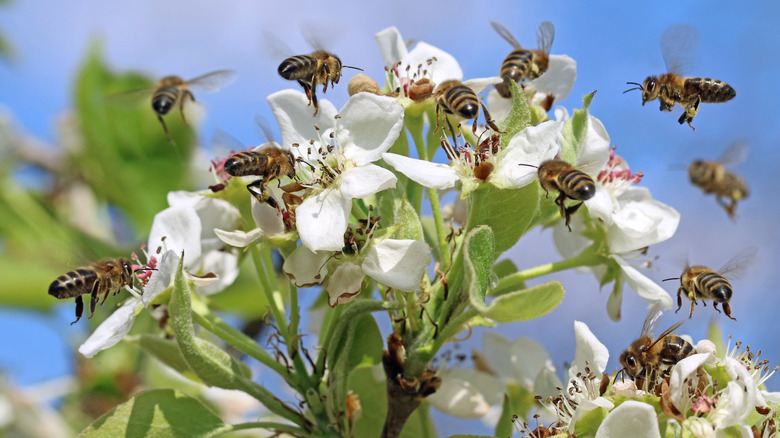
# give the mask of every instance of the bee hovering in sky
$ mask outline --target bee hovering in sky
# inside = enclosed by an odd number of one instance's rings
[[[642,105],[658,97],[661,111],[671,111],[675,104],[681,105],[685,110],[678,120],[681,125],[686,121],[693,130],[692,121],[698,111],[700,103],[720,103],[728,101],[736,96],[736,90],[726,83],[715,79],[699,77],[685,77],[680,74],[684,58],[697,39],[697,33],[692,27],[685,25],[678,25],[669,28],[663,33],[660,40],[661,50],[668,72],[657,76],[648,76],[642,84],[634,82],[627,82],[627,84],[637,86],[623,92],[625,93],[637,89],[642,92]]]
[[[654,328],[661,315],[660,305],[656,304],[650,310],[644,322],[639,338],[632,342],[630,346],[619,355],[619,363],[623,368],[617,373],[624,372],[631,380],[644,379],[650,388],[654,387],[659,378],[665,378],[669,373],[671,367],[683,359],[697,352],[688,341],[673,333],[685,320],[679,321],[667,329],[657,337],[653,337]]]
[[[151,95],[151,106],[163,127],[165,133],[169,140],[171,139],[168,129],[163,117],[169,113],[173,108],[178,106],[184,123],[187,124],[184,108],[185,101],[189,100],[196,102],[192,91],[214,92],[236,80],[236,73],[232,70],[217,70],[186,81],[178,76],[173,75],[164,77],[153,87],[127,91],[109,96],[110,100],[115,101],[121,104],[134,102]]]
[[[749,193],[748,185],[741,177],[725,168],[729,164],[734,164],[744,160],[746,152],[746,143],[735,143],[725,150],[717,161],[695,160],[688,168],[688,175],[691,183],[708,193],[714,194],[719,205],[724,208],[731,219],[735,219],[736,213],[736,203],[748,197]],[[727,204],[724,198],[731,201]]]
[[[537,29],[537,50],[524,49],[507,29],[497,22],[491,22],[492,26],[500,36],[512,45],[514,49],[504,60],[501,66],[499,76],[503,78],[505,82],[494,85],[501,96],[507,98],[511,97],[511,85],[509,81],[513,81],[519,84],[524,80],[537,78],[547,71],[549,64],[549,53],[554,38],[555,30],[553,24],[548,21],[543,21]]]
[[[90,317],[94,314],[98,300],[103,296],[101,304],[105,301],[109,293],[113,291],[115,296],[123,286],[133,286],[134,271],[131,261],[126,258],[106,258],[84,267],[79,268],[59,276],[49,287],[48,293],[58,299],[75,298],[76,306],[76,320],[70,324],[76,323],[82,316],[84,307],[82,295],[90,294]]]
[[[726,276],[732,279],[736,279],[743,275],[746,268],[754,259],[758,249],[750,247],[743,250],[738,253],[721,268],[716,272],[706,266],[687,266],[680,277],[668,278],[662,281],[675,280],[680,279],[680,286],[677,293],[678,312],[682,305],[682,295],[684,294],[691,302],[689,318],[691,318],[698,298],[706,306],[705,300],[712,300],[714,308],[720,313],[717,303],[722,303],[723,311],[729,319],[737,320],[731,316],[731,308],[729,302],[733,294],[733,289]]]
[[[571,232],[570,223],[571,216],[582,206],[583,202],[574,205],[569,207],[565,207],[565,200],[570,199],[578,201],[585,201],[590,199],[596,194],[596,186],[594,181],[589,175],[566,162],[559,159],[553,159],[542,162],[538,167],[537,171],[539,183],[546,193],[550,191],[557,191],[559,194],[554,203],[560,208],[560,214],[565,220],[565,224]]]

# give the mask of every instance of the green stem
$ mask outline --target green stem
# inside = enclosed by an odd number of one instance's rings
[[[520,287],[524,287],[524,283],[526,280],[577,267],[598,265],[604,261],[603,256],[600,256],[595,248],[592,246],[587,248],[580,254],[571,258],[552,263],[541,265],[512,274],[500,279],[497,285],[491,295],[499,296],[516,290]]]
[[[211,433],[209,436],[216,436],[227,433],[241,430],[254,429],[260,429],[273,430],[279,432],[286,432],[296,436],[307,436],[307,432],[305,430],[290,424],[273,422],[250,422],[246,423],[242,423],[233,425],[227,425]]]
[[[475,308],[470,308],[450,321],[449,320],[439,333],[429,351],[426,351],[426,356],[433,356],[452,337],[461,331],[464,324],[473,318],[479,315],[479,313]]]
[[[436,432],[435,427],[430,415],[429,407],[428,403],[424,403],[418,407],[415,413],[419,420],[422,425],[422,438],[434,438],[438,437]]]
[[[289,288],[290,311],[290,315],[289,332],[295,338],[298,334],[300,318],[300,312],[298,300],[298,293],[297,288],[294,284],[290,283]],[[287,351],[291,354],[292,354],[292,351]]]
[[[326,328],[325,335],[320,340],[320,345],[327,345],[332,337],[337,322],[341,320],[346,306],[342,305],[334,308]],[[323,375],[325,368],[325,363],[327,356],[327,349],[321,348],[317,358],[316,367],[317,375],[321,377]]]
[[[275,276],[272,262],[270,265],[266,264],[267,259],[270,259],[270,247],[263,246],[262,248],[258,245],[253,245],[250,249],[255,267],[263,287],[262,288],[269,306],[271,313],[275,320],[280,334],[287,344],[288,336],[287,327],[287,320],[285,316],[284,309],[280,307],[280,304],[275,295],[280,291],[272,285],[270,275]]]
[[[230,345],[236,348],[270,368],[285,379],[292,387],[298,389],[299,383],[295,381],[294,376],[290,374],[285,366],[278,362],[255,342],[243,333],[230,326],[217,316],[209,312],[202,314],[197,310],[193,309],[193,321],[226,342]]]

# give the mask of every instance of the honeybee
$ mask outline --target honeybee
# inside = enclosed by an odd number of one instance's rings
[[[474,119],[472,130],[476,134],[479,111],[481,105],[487,126],[497,132],[501,132],[495,124],[484,104],[479,100],[475,91],[464,83],[458,80],[448,80],[439,84],[434,91],[434,97],[436,104],[436,109],[437,129],[441,112],[455,116],[456,119],[463,120],[467,120]]]
[[[757,252],[756,248],[746,248],[738,253],[721,268],[716,272],[705,266],[687,266],[680,277],[668,278],[663,281],[680,279],[680,285],[677,294],[678,312],[682,305],[682,297],[683,293],[691,302],[689,318],[692,317],[693,311],[698,299],[705,300],[713,300],[713,307],[719,312],[718,303],[722,303],[723,311],[729,319],[737,320],[731,316],[731,309],[729,301],[733,293],[732,287],[725,275],[729,274],[730,278],[734,279],[743,275],[746,268],[753,260]],[[707,302],[701,301],[705,307]]]
[[[164,77],[153,87],[124,92],[109,96],[113,100],[126,100],[133,101],[138,97],[144,97],[151,94],[151,106],[162,126],[166,135],[170,139],[170,135],[163,116],[169,113],[174,107],[178,106],[184,123],[188,124],[183,109],[186,99],[196,102],[191,90],[212,92],[230,84],[236,79],[236,73],[232,70],[218,70],[197,77],[187,81],[178,76],[173,75]]]
[[[691,123],[699,108],[699,103],[721,103],[730,100],[736,96],[736,91],[727,83],[715,79],[699,77],[684,77],[679,74],[681,68],[683,55],[680,51],[686,51],[696,41],[696,31],[691,26],[679,25],[668,28],[662,35],[660,41],[662,55],[668,72],[657,76],[648,76],[642,84],[634,82],[626,82],[637,87],[624,91],[624,93],[637,89],[642,91],[642,104],[655,99],[659,99],[661,111],[671,111],[676,102],[684,107],[684,111],[678,120],[679,124],[687,122],[690,127],[695,130]]]
[[[499,76],[503,78],[505,82],[494,85],[500,95],[506,98],[511,97],[511,85],[509,81],[520,83],[525,79],[535,79],[545,73],[549,65],[549,54],[555,33],[554,25],[548,21],[544,21],[539,26],[536,33],[538,49],[534,50],[524,49],[507,29],[497,22],[491,22],[492,26],[500,36],[512,45],[514,49],[504,60],[501,66]]]
[[[58,299],[75,298],[76,306],[76,320],[71,325],[77,322],[82,316],[84,307],[82,295],[87,294],[91,296],[89,309],[90,317],[94,314],[97,303],[101,295],[103,296],[101,304],[105,301],[109,293],[113,291],[115,296],[123,286],[133,286],[134,272],[131,261],[126,258],[106,258],[84,267],[79,268],[59,276],[49,287],[48,293]]]
[[[263,149],[237,153],[226,160],[224,167],[228,174],[235,177],[255,175],[262,178],[252,182],[246,186],[249,192],[261,203],[267,203],[278,210],[279,205],[265,187],[273,180],[286,176],[290,178],[295,178],[295,167],[296,159],[290,151],[274,146],[270,146]],[[260,192],[254,190],[256,187]]]
[[[558,191],[559,194],[554,203],[559,206],[561,216],[565,218],[565,223],[571,232],[570,221],[571,216],[582,206],[583,202],[577,204],[569,207],[565,207],[565,199],[570,199],[580,201],[585,201],[592,198],[595,194],[596,188],[594,180],[587,174],[579,170],[570,164],[560,159],[553,159],[542,162],[538,168],[538,179],[542,188],[548,193],[552,190]]]
[[[739,176],[728,170],[723,166],[743,160],[745,153],[745,143],[735,143],[723,152],[717,161],[697,160],[691,163],[688,169],[688,173],[691,183],[700,188],[706,193],[714,194],[718,203],[725,209],[730,218],[734,219],[736,214],[736,203],[748,197],[750,192],[747,183]],[[723,198],[730,199],[728,205]]]
[[[684,339],[672,333],[686,320],[678,321],[654,339],[653,330],[662,313],[660,309],[660,305],[656,304],[650,310],[645,320],[639,338],[632,342],[630,346],[619,355],[619,362],[623,368],[620,370],[633,380],[638,379],[644,379],[648,382],[648,386],[652,388],[659,378],[665,378],[669,373],[671,367],[683,359],[696,353],[694,346]]]
[[[314,106],[314,117],[318,112],[318,102],[316,94],[316,87],[320,84],[324,85],[322,92],[326,93],[329,82],[332,88],[339,82],[343,68],[350,68],[363,71],[357,67],[343,65],[339,57],[324,50],[316,50],[310,54],[292,56],[282,61],[278,68],[279,75],[284,79],[295,80],[302,86],[310,104]]]

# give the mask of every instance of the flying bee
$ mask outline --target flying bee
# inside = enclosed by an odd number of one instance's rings
[[[653,387],[659,378],[665,378],[669,373],[671,367],[683,359],[696,353],[694,346],[684,339],[672,333],[686,320],[679,321],[667,329],[657,337],[653,338],[653,329],[662,314],[660,305],[656,304],[650,310],[645,320],[639,338],[632,342],[630,346],[619,355],[619,362],[623,368],[619,372],[624,372],[630,379],[645,379],[648,383],[649,388]]]
[[[91,298],[89,307],[90,317],[94,314],[97,303],[102,294],[101,306],[111,291],[116,295],[123,286],[133,286],[134,271],[130,260],[126,258],[106,258],[84,267],[79,268],[59,276],[49,287],[48,293],[58,299],[75,298],[76,306],[76,320],[70,324],[76,323],[82,316],[84,307],[82,295],[89,294]]]
[[[151,95],[151,106],[162,126],[166,135],[170,139],[169,131],[163,117],[169,113],[173,108],[178,106],[183,122],[187,124],[186,117],[184,111],[184,105],[187,100],[195,101],[192,91],[214,92],[236,80],[236,73],[232,70],[218,70],[197,77],[187,81],[178,76],[173,75],[164,77],[153,87],[127,91],[110,96],[109,99],[122,102],[127,101],[133,102],[139,97],[145,97]]]
[[[363,71],[361,68],[344,65],[338,56],[324,50],[317,50],[307,55],[297,55],[286,58],[278,67],[278,72],[281,77],[288,80],[296,80],[303,88],[310,105],[315,107],[314,117],[318,112],[318,102],[316,94],[316,88],[320,83],[323,87],[322,92],[326,93],[329,82],[332,88],[339,82],[343,68],[350,68]]]
[[[491,22],[492,26],[497,33],[514,47],[513,51],[505,58],[501,66],[499,75],[505,82],[494,85],[500,95],[506,98],[511,97],[511,87],[510,80],[520,84],[524,79],[536,79],[547,71],[549,64],[549,53],[554,38],[555,30],[553,24],[548,21],[543,21],[537,29],[537,50],[524,49],[507,29],[497,22]]]
[[[720,103],[728,101],[736,96],[736,91],[728,84],[719,80],[701,77],[684,77],[679,72],[682,66],[683,56],[695,42],[697,38],[695,29],[685,25],[679,25],[668,28],[662,35],[660,40],[661,50],[668,72],[657,76],[648,76],[642,84],[631,82],[626,83],[637,86],[623,92],[625,93],[637,89],[642,92],[642,105],[658,97],[661,111],[672,111],[675,104],[681,105],[685,110],[678,120],[679,125],[687,122],[690,127],[695,130],[691,123],[699,108],[699,103]]]
[[[559,159],[553,159],[542,162],[538,167],[538,179],[541,186],[548,195],[551,190],[557,191],[559,194],[554,203],[559,207],[561,216],[565,218],[565,224],[571,232],[570,222],[571,216],[581,207],[584,202],[579,203],[569,207],[564,206],[566,198],[578,201],[584,201],[591,199],[595,195],[596,189],[595,182],[589,175],[566,162]]]
[[[745,143],[735,143],[725,150],[717,161],[696,160],[688,167],[688,175],[691,183],[708,193],[714,194],[719,205],[723,207],[731,219],[735,219],[737,202],[749,197],[749,189],[747,183],[738,175],[726,169],[725,165],[741,161],[745,155]],[[731,203],[726,203],[723,198],[729,199]]]
[[[472,131],[476,133],[479,110],[481,105],[486,123],[493,131],[501,132],[495,124],[490,115],[485,105],[481,102],[477,96],[477,92],[459,80],[448,80],[439,84],[434,91],[434,99],[436,103],[436,108],[437,130],[441,111],[452,116],[459,120],[467,120],[474,119]]]
[[[683,293],[691,302],[689,318],[691,317],[698,298],[706,306],[705,300],[713,300],[713,307],[720,313],[717,303],[722,303],[723,311],[729,319],[737,320],[731,316],[731,308],[729,302],[734,290],[726,277],[727,273],[731,279],[736,279],[743,275],[746,268],[753,260],[757,252],[756,248],[746,248],[738,253],[721,268],[716,272],[705,266],[687,266],[680,277],[668,278],[663,281],[680,279],[680,285],[677,294],[678,312],[682,306],[682,297]]]

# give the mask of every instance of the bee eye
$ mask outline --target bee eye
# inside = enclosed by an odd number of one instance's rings
[[[648,91],[652,91],[654,88],[656,84],[656,82],[654,81],[649,81],[647,87]]]
[[[637,364],[636,363],[633,356],[629,356],[627,359],[627,364],[630,366],[628,367],[633,367]]]

